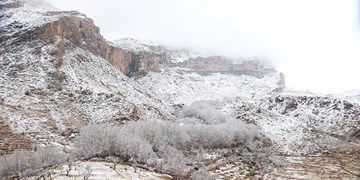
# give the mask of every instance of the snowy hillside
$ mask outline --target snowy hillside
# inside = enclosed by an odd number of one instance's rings
[[[280,87],[277,83],[279,82],[280,78],[279,74],[277,73],[270,74],[261,79],[250,76],[242,75],[242,76],[227,74],[214,73],[203,71],[198,71],[190,69],[178,68],[171,68],[169,69],[163,69],[160,73],[152,72],[146,76],[137,80],[136,81],[150,92],[171,105],[189,105],[193,102],[204,100],[220,100],[229,99],[237,97],[243,97],[251,100],[267,94]]]
[[[123,39],[116,40],[113,42],[114,46],[124,49],[128,51],[134,52],[138,53],[143,52],[158,54],[167,54],[171,60],[171,62],[175,64],[180,63],[182,63],[191,59],[195,59],[199,57],[206,57],[213,56],[215,55],[206,54],[202,54],[194,51],[190,49],[180,48],[172,48],[150,41],[140,40],[132,38],[121,38]]]
[[[60,179],[74,179],[87,177],[97,179],[237,179],[282,179],[320,179],[344,177],[349,180],[360,173],[357,165],[360,161],[360,104],[358,91],[332,95],[323,95],[286,89],[284,75],[255,58],[235,63],[232,59],[218,55],[204,55],[189,49],[170,48],[159,44],[127,38],[109,42],[102,37],[99,29],[92,20],[78,12],[59,12],[42,0],[5,0],[0,2],[0,177],[27,176],[37,177],[48,174]],[[318,168],[306,168],[309,163]],[[326,172],[324,177],[318,172]],[[71,176],[65,175],[68,170]],[[138,172],[132,172],[138,167]]]
[[[345,99],[351,102],[357,103],[360,104],[360,90],[358,89],[354,90],[346,91],[345,92],[334,94],[335,97],[337,97]]]
[[[158,52],[160,53],[165,51],[166,50],[162,49],[161,45],[154,42],[150,41],[139,40],[131,38],[121,38],[123,39],[115,40],[113,43],[117,46],[128,51],[136,52],[140,52],[142,51],[147,52],[151,52],[153,51]]]
[[[23,37],[17,35],[36,29],[34,26],[41,27],[43,23],[52,21],[56,18],[70,15],[65,13],[48,18],[34,7],[29,9],[33,1],[20,8],[9,8],[11,19],[5,18],[9,23],[4,30],[11,27],[0,36],[11,39],[1,43],[0,70],[0,104],[1,108],[0,119],[7,124],[17,133],[25,134],[29,139],[44,143],[55,142],[66,140],[67,136],[60,136],[61,133],[78,129],[84,124],[105,122],[120,123],[133,119],[162,118],[168,118],[167,113],[163,110],[167,109],[158,101],[150,96],[112,65],[102,58],[97,56],[85,49],[73,45],[71,41],[62,37],[54,36],[46,41],[39,39],[29,41]],[[34,18],[27,19],[42,23],[35,24],[15,21],[12,17],[16,17],[25,12],[24,16],[29,16],[34,13],[39,15]],[[20,27],[13,27],[12,24],[21,24]]]
[[[249,102],[242,98],[221,102],[218,106],[219,110],[232,114],[233,118],[244,119],[259,126],[268,137],[271,138],[281,153],[296,155],[307,154],[319,154],[336,149],[344,140],[351,139],[359,126],[360,107],[356,104],[352,104],[347,101],[318,96],[308,96],[290,95],[285,93],[283,94],[274,94],[264,97],[259,101]]]
[[[28,26],[32,27],[40,25],[46,22],[48,22],[54,20],[52,17],[46,17],[47,12],[50,11],[55,11],[56,9],[50,6],[46,1],[42,0],[29,0],[25,1],[25,0],[20,1],[16,0],[6,0],[8,1],[4,1],[0,2],[0,5],[4,5],[13,6],[13,8],[11,8],[6,11],[6,15],[5,16],[5,11],[0,11],[6,18],[4,19],[0,25],[0,27],[6,26],[15,22],[22,24],[26,24]]]
[[[282,86],[277,85],[280,79],[279,73],[270,74],[261,79],[246,75],[238,76],[226,74],[199,72],[188,69],[174,68],[164,70],[159,73],[150,73],[146,76],[137,80],[139,84],[144,86],[150,92],[166,103],[170,106],[187,106],[194,102],[205,100],[217,101],[213,106],[226,114],[230,114],[235,118],[253,123],[261,128],[265,134],[273,141],[282,153],[289,154],[316,154],[324,151],[335,149],[344,138],[348,137],[360,127],[359,121],[360,113],[360,106],[343,100],[310,93],[305,93],[293,91],[275,92]]]
[[[9,122],[14,130],[19,133],[40,133],[47,137],[52,137],[51,131],[56,132],[64,131],[68,128],[75,128],[84,123],[108,121],[113,122],[129,119],[130,113],[139,113],[133,115],[140,119],[149,117],[159,118],[161,114],[151,113],[146,109],[158,106],[159,102],[155,102],[138,88],[125,76],[104,60],[91,54],[81,49],[76,48],[68,52],[63,58],[60,67],[56,66],[57,60],[47,54],[54,47],[51,45],[42,47],[40,54],[35,55],[35,50],[27,45],[12,49],[17,53],[5,53],[0,58],[2,72],[0,78],[2,83],[1,86],[0,96],[2,100],[1,119]],[[40,115],[33,115],[36,111]]]

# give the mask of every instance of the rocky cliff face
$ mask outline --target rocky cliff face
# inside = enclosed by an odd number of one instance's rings
[[[95,26],[93,21],[82,14],[74,11],[61,12],[45,6],[37,1],[7,0],[0,3],[0,94],[0,123],[3,123],[16,134],[21,133],[31,141],[44,143],[55,142],[66,143],[69,136],[84,124],[97,122],[120,123],[131,120],[158,119],[173,119],[173,102],[184,103],[182,92],[173,92],[179,95],[179,99],[168,100],[172,95],[157,92],[157,83],[152,81],[153,75],[164,76],[164,68],[172,72],[172,68],[189,69],[184,71],[180,70],[165,79],[164,89],[175,80],[185,72],[184,78],[194,82],[198,78],[205,80],[224,79],[225,86],[215,86],[214,91],[222,91],[230,88],[234,94],[240,86],[232,86],[237,73],[250,75],[261,82],[261,77],[270,72],[264,71],[266,67],[255,61],[250,61],[239,64],[234,64],[227,58],[220,56],[205,56],[184,50],[175,50],[152,44],[143,44],[138,42],[124,45],[124,39],[114,43],[107,42],[101,35],[99,28]],[[226,81],[228,73],[234,75],[231,82]],[[270,81],[268,90],[272,90],[276,82]],[[195,94],[199,95],[204,92],[191,92],[190,98]],[[135,81],[127,77],[144,77]],[[218,73],[224,75],[216,76],[203,76]],[[221,92],[215,97],[222,98]],[[134,41],[128,38],[125,42]],[[179,89],[187,86],[183,84]],[[150,71],[152,75],[146,76]]]
[[[284,75],[256,60],[245,61],[234,63],[226,57],[214,55],[203,55],[184,49],[172,49],[157,44],[141,42],[133,39],[123,39],[112,43],[105,40],[92,20],[75,11],[61,12],[40,5],[33,0],[5,0],[0,2],[0,155],[10,152],[15,149],[31,149],[37,144],[56,144],[63,147],[69,147],[83,125],[101,123],[115,125],[122,124],[128,121],[139,121],[151,119],[176,121],[181,117],[177,114],[185,107],[200,101],[207,102],[215,110],[259,128],[276,155],[302,156],[334,154],[338,147],[358,147],[360,107],[358,101],[353,101],[355,96],[347,97],[347,101],[337,97],[331,97],[286,90]],[[260,162],[242,160],[243,156],[229,150],[229,156],[220,158],[208,163],[209,171],[219,174],[224,178],[228,177],[227,171],[237,171],[231,175],[241,177],[245,174],[256,174],[256,167]],[[319,161],[306,157],[300,158],[294,157],[291,162],[292,167],[301,169],[309,162],[317,166]],[[269,178],[281,177],[281,166]],[[349,150],[345,148],[341,153],[330,157],[339,157],[343,154],[349,154]],[[351,154],[345,162],[349,160],[354,159]],[[306,168],[298,174],[307,173]],[[355,177],[350,172],[346,177]],[[242,162],[249,164],[243,168]],[[327,165],[332,163],[328,157]]]
[[[154,54],[133,53],[111,45],[101,36],[99,28],[95,26],[92,20],[79,13],[74,11],[66,12],[58,12],[54,11],[48,12],[32,12],[35,14],[42,17],[39,23],[30,28],[25,23],[17,20],[17,12],[16,8],[22,7],[24,3],[23,1],[9,1],[8,3],[4,2],[0,7],[2,10],[1,21],[7,23],[2,23],[2,28],[0,32],[0,41],[1,45],[5,50],[9,50],[10,45],[18,45],[25,42],[38,41],[42,41],[48,43],[54,43],[57,38],[68,40],[74,46],[79,47],[105,59],[124,73],[128,75],[137,74],[142,68],[146,71],[159,70],[159,62],[154,60],[157,58]],[[57,48],[54,53],[61,59],[67,47],[63,40],[58,42]]]
[[[29,148],[32,144],[56,142],[63,144],[69,143],[69,136],[77,132],[79,128],[88,123],[110,123],[121,124],[129,120],[162,119],[171,118],[171,114],[163,110],[168,108],[163,106],[161,102],[152,97],[119,70],[120,69],[126,72],[129,67],[126,63],[130,63],[131,58],[126,59],[128,53],[110,45],[101,37],[98,29],[91,20],[76,12],[53,12],[43,11],[27,1],[5,1],[0,4],[1,8],[0,61],[0,122],[3,132],[14,132],[5,136],[0,136],[0,143],[5,143],[0,149],[0,154],[6,153],[17,148]],[[112,57],[114,62],[118,60],[123,64],[110,64]],[[23,143],[19,143],[24,136]]]
[[[112,43],[107,42],[101,35],[99,29],[90,18],[86,18],[83,14],[74,11],[64,12],[51,11],[49,12],[43,12],[44,19],[43,23],[32,28],[25,28],[26,24],[16,21],[5,24],[3,31],[11,29],[17,33],[10,34],[5,32],[1,32],[0,42],[4,47],[11,44],[15,45],[19,43],[40,40],[49,43],[54,43],[54,37],[68,40],[75,46],[82,48],[89,51],[95,55],[102,57],[120,70],[129,77],[141,77],[150,71],[154,71],[158,72],[161,68],[165,68],[177,66],[187,68],[213,72],[225,72],[229,73],[253,75],[259,78],[268,73],[267,70],[275,71],[271,68],[265,69],[259,62],[253,61],[249,61],[238,64],[234,64],[231,60],[222,56],[198,56],[194,58],[188,57],[185,61],[178,63],[172,61],[172,57],[184,52],[178,51],[176,52],[161,46],[147,46],[149,50],[140,50],[136,51],[130,50]],[[23,1],[15,1],[0,5],[2,9],[17,8],[22,6]],[[64,41],[60,41],[57,47],[57,54],[60,61],[66,49]],[[7,16],[2,17],[2,21],[7,21],[12,18]]]
[[[134,64],[137,69],[133,69],[133,72],[129,73],[130,76],[144,76],[147,72],[152,71],[159,72],[160,68],[182,67],[196,70],[202,73],[224,73],[240,75],[248,75],[260,78],[267,74],[277,72],[274,68],[266,66],[255,58],[252,60],[243,61],[235,64],[234,61],[226,57],[218,55],[203,55],[187,49],[175,49],[169,48],[150,42],[143,42],[129,38],[126,38],[115,41],[115,46],[116,46],[129,52],[133,53],[136,64]]]
[[[99,28],[95,26],[92,20],[84,17],[85,16],[77,12],[46,12],[42,15],[45,17],[54,18],[54,20],[48,22],[44,21],[42,25],[31,28],[23,28],[27,26],[20,22],[15,21],[4,27],[4,30],[9,29],[17,33],[7,34],[4,31],[0,39],[1,44],[5,47],[10,44],[15,45],[21,43],[34,41],[41,41],[49,43],[53,43],[56,38],[66,39],[73,45],[88,51],[105,59],[126,74],[135,71],[134,63],[136,60],[135,55],[113,46],[109,45],[105,39],[100,34]],[[67,47],[63,40],[58,42],[57,48],[55,54],[61,59]],[[7,5],[2,7],[5,9]],[[5,17],[4,21],[6,21]]]

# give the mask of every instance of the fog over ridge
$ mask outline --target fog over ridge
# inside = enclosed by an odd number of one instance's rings
[[[355,0],[344,1],[332,0],[320,0],[316,1],[304,0],[289,1],[283,0],[268,1],[264,0],[245,0],[241,1],[231,0],[218,1],[214,0],[176,0],[172,1],[160,0],[106,0],[102,1],[88,0],[79,0],[75,1],[65,0],[47,0],[54,6],[64,10],[77,10],[84,13],[100,27],[102,33],[108,40],[112,40],[127,37],[149,40],[177,47],[189,47],[204,52],[210,51],[235,58],[254,56],[263,56],[272,61],[277,68],[285,73],[288,86],[297,89],[308,89],[326,92],[335,92],[353,89],[360,89],[360,83],[357,83],[357,77],[360,77],[359,65],[360,55],[359,1]]]

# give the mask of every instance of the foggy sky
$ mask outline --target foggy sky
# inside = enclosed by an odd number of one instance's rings
[[[205,52],[209,51],[235,58],[254,56],[264,56],[272,62],[277,69],[285,73],[287,86],[296,89],[307,89],[325,92],[336,92],[354,89],[360,89],[360,42],[360,25],[359,1],[353,0],[270,0],[137,0],[47,0],[55,7],[65,10],[77,10],[84,13],[100,27],[102,35],[109,40],[119,39],[125,37],[131,37],[139,39],[149,40],[177,47],[190,47]]]

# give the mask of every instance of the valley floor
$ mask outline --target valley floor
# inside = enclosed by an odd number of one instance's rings
[[[208,170],[212,171],[214,174],[218,174],[220,179],[227,179],[231,180],[244,179],[277,179],[284,180],[291,179],[308,180],[343,179],[356,180],[360,179],[360,148],[359,144],[353,143],[348,143],[335,152],[330,153],[326,155],[316,156],[275,156],[275,158],[279,163],[279,167],[263,167],[259,170],[258,165],[259,161],[254,161],[249,163],[249,161],[233,161],[234,157],[230,156],[226,158],[221,158],[212,163],[208,166]]]
[[[261,162],[255,159],[250,160],[235,154],[233,154],[205,163],[207,170],[218,177],[217,179],[235,180],[246,179],[278,179],[283,180],[291,179],[310,180],[343,179],[356,180],[360,178],[360,146],[356,143],[348,143],[335,152],[330,153],[326,155],[316,156],[275,156],[274,159],[279,162],[276,167],[272,164],[263,164],[259,166]],[[158,173],[126,164],[117,164],[115,170],[113,163],[101,161],[78,161],[71,164],[71,169],[67,177],[66,172],[69,168],[69,163],[56,166],[43,173],[45,179],[64,180],[71,180],[84,179],[84,176],[89,175],[88,179],[124,179],[165,180],[174,179],[170,175]],[[29,178],[32,180],[38,179],[42,175]]]
[[[69,168],[69,164],[60,165],[52,169],[45,173],[44,173],[39,176],[35,176],[28,179],[35,180],[39,179],[41,175],[43,175],[45,179],[60,180],[83,180],[85,176],[88,176],[88,180],[102,179],[121,180],[119,179],[144,180],[167,180],[171,179],[171,176],[165,174],[161,174],[153,172],[151,172],[141,168],[137,168],[135,173],[135,168],[129,165],[121,164],[117,164],[114,170],[114,164],[106,162],[98,161],[78,161],[71,164],[71,169],[67,176],[67,171]]]

